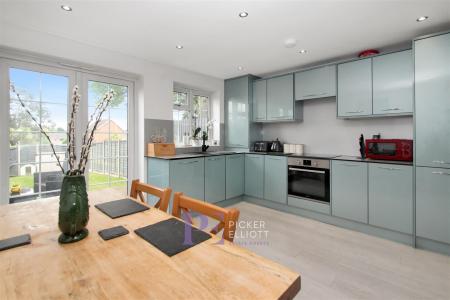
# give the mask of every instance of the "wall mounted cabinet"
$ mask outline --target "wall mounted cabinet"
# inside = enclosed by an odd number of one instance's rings
[[[253,122],[273,122],[300,121],[303,117],[303,109],[302,104],[296,104],[294,100],[294,74],[289,74],[266,79],[261,79],[253,82],[253,99],[254,113]]]
[[[341,118],[366,117],[398,115],[408,115],[413,113],[413,62],[411,50],[402,51],[344,63],[338,65],[338,91],[337,102],[338,110],[337,115]]]
[[[373,115],[402,114],[408,113],[412,115],[413,109],[413,90],[414,72],[412,50],[404,51],[375,57],[372,59],[373,79]]]
[[[305,100],[336,96],[336,65],[331,65],[329,66],[319,67],[319,68],[308,70],[295,73],[295,100]]]

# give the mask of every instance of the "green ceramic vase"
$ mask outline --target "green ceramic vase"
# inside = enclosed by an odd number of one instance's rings
[[[60,196],[59,209],[59,220],[58,224],[61,231],[62,232],[58,240],[61,243],[71,243],[79,241],[85,238],[88,234],[88,230],[85,228],[89,219],[89,210],[88,197],[86,189],[86,181],[84,175],[70,176],[66,175],[63,180]]]

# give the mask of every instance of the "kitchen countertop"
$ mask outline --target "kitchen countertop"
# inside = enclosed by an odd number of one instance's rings
[[[351,161],[362,162],[375,163],[392,164],[403,165],[412,166],[414,162],[410,161],[402,161],[382,160],[377,160],[368,158],[364,159],[360,158],[362,157],[350,156],[338,156],[332,159],[334,160]]]
[[[335,155],[337,156],[325,155],[305,154],[303,155],[291,153],[277,152],[255,152],[251,151],[247,152],[231,151],[214,151],[216,152],[194,153],[186,153],[178,154],[170,156],[145,156],[148,158],[153,158],[167,160],[174,160],[196,158],[218,156],[224,155],[243,154],[248,154],[269,155],[274,156],[297,157],[305,158],[328,159],[346,161],[351,161],[373,163],[395,164],[400,165],[407,165],[412,166],[414,162],[404,161],[376,160],[372,159],[363,159],[359,157],[353,156]]]

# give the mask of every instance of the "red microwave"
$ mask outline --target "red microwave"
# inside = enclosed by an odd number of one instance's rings
[[[413,140],[403,139],[367,139],[365,142],[365,152],[367,158],[383,160],[413,161]]]

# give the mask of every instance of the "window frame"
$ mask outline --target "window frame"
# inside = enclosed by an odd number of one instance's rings
[[[172,115],[174,110],[184,110],[189,111],[190,115],[191,115],[194,108],[193,100],[194,96],[207,97],[208,99],[208,112],[207,116],[208,120],[211,120],[212,111],[212,101],[211,103],[212,96],[212,92],[201,90],[196,88],[192,88],[176,83],[174,83],[172,95]],[[173,103],[173,92],[183,93],[187,93],[187,105],[178,105]],[[176,142],[175,135],[175,129],[173,132],[174,134],[173,139],[176,147],[182,147],[186,145],[180,144]],[[214,133],[212,136],[208,136],[208,142],[213,141]],[[192,131],[192,122],[190,122],[190,134]]]
[[[141,153],[136,145],[139,139],[138,124],[139,126],[138,111],[139,104],[136,98],[135,91],[136,82],[138,77],[131,74],[119,72],[100,67],[95,67],[89,68],[73,62],[52,57],[48,57],[44,55],[35,55],[20,50],[12,51],[0,47],[0,154],[0,197],[0,204],[9,204],[10,195],[9,190],[9,123],[10,115],[9,69],[14,68],[65,76],[69,78],[67,120],[69,120],[71,95],[73,86],[78,83],[82,96],[87,94],[85,91],[87,84],[86,78],[98,78],[92,80],[102,81],[107,80],[108,83],[124,85],[128,86],[128,126],[127,130],[128,150],[127,193],[131,185],[132,178],[139,178],[139,154]],[[88,104],[85,105],[80,105],[80,109],[76,121],[76,139],[80,142],[88,119]],[[79,154],[80,144],[78,141],[76,150]]]

